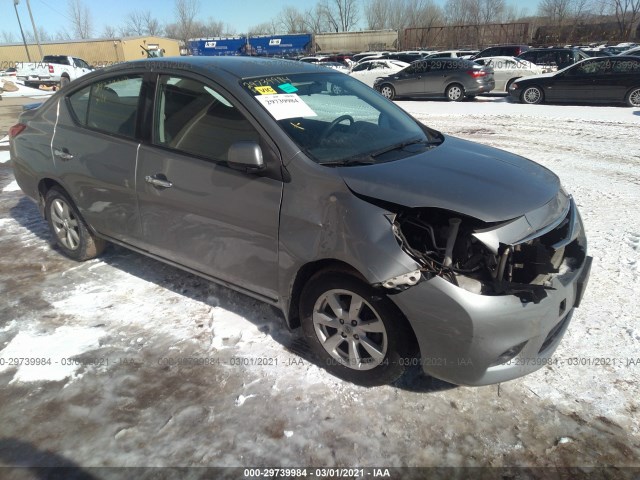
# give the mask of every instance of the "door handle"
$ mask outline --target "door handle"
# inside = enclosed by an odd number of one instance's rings
[[[161,175],[164,177],[164,175],[160,174],[153,175],[155,176],[147,175],[144,180],[155,187],[162,188],[170,188],[174,185],[170,181],[165,178],[157,178]]]
[[[65,161],[73,159],[73,155],[69,153],[69,151],[65,148],[61,149],[54,149],[54,155]]]

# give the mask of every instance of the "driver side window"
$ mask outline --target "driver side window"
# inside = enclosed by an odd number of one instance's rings
[[[259,134],[239,110],[211,87],[192,79],[169,76],[160,76],[155,115],[153,143],[157,145],[200,156],[216,161],[227,161],[228,148],[234,143],[241,141],[250,141],[259,142],[260,138]]]

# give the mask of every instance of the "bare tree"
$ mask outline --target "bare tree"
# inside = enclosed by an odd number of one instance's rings
[[[254,35],[276,35],[279,31],[279,22],[273,18],[271,21],[261,23],[253,26],[248,29],[247,35],[251,36]]]
[[[541,0],[538,7],[540,15],[547,18],[551,25],[555,26],[561,29],[564,25],[570,14],[570,8],[571,0]]]
[[[86,39],[90,38],[93,30],[93,24],[90,11],[86,5],[80,0],[68,0],[68,15],[71,21],[71,26],[74,37],[80,39]]]
[[[15,42],[15,38],[13,34],[13,32],[3,30],[2,33],[2,43],[13,43]]]
[[[368,5],[365,11],[365,15],[367,20],[368,28],[373,30],[386,29],[395,29],[402,32],[405,28],[420,27],[430,27],[443,22],[443,13],[440,7],[431,0],[372,0]]]
[[[198,0],[175,0],[175,4],[174,8],[177,21],[175,30],[176,38],[185,42],[186,43],[189,39],[197,36],[196,31],[198,26],[196,19],[200,11],[200,4]]]
[[[306,10],[303,16],[305,25],[306,31],[313,33],[320,33],[325,32],[329,29],[326,16],[322,7],[319,3],[312,8]]]
[[[138,10],[130,12],[126,17],[124,25],[119,28],[123,36],[138,35],[149,35],[156,36],[162,34],[162,27],[157,19],[154,18],[150,10],[139,11]]]
[[[117,33],[116,28],[112,26],[106,25],[103,30],[102,35],[102,37],[112,39],[110,38],[115,38],[117,37]]]
[[[288,6],[283,8],[279,15],[281,21],[282,31],[286,33],[302,33],[306,31],[306,26],[304,16],[296,7]]]
[[[143,17],[146,33],[148,35],[155,36],[159,36],[163,34],[163,28],[159,21],[153,16],[150,10],[143,11]]]
[[[126,31],[128,35],[138,35],[140,36],[146,34],[145,22],[144,17],[144,13],[136,10],[129,13],[125,18],[125,24],[123,30],[127,30]]]
[[[631,40],[633,36],[632,28],[640,17],[640,0],[607,0],[611,5],[615,15],[621,38]]]
[[[357,24],[359,17],[357,0],[321,0],[320,4],[324,15],[332,31],[339,32],[343,32],[350,31]]]

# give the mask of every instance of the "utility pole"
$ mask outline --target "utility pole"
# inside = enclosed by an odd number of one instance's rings
[[[28,62],[31,62],[31,59],[29,51],[22,27],[17,8],[18,3],[19,5],[19,0],[14,0],[14,7],[19,25],[20,30],[23,41],[25,48],[27,54]]]
[[[40,55],[40,60],[41,58],[42,60],[43,56],[42,48],[40,43],[37,29],[35,25],[34,19],[32,13],[29,0],[26,0],[26,2],[34,32],[35,39],[38,46],[39,51]]]

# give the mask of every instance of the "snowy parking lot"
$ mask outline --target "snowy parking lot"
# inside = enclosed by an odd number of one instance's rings
[[[23,195],[14,180],[5,140],[0,147],[0,465],[41,465],[178,467],[182,466],[249,467],[273,466],[390,467],[640,467],[640,110],[621,107],[518,105],[496,95],[459,103],[439,101],[398,101],[398,105],[429,126],[446,133],[514,152],[537,161],[556,172],[581,209],[594,262],[589,287],[551,364],[524,378],[488,387],[458,387],[414,373],[397,385],[372,388],[357,387],[331,376],[312,362],[300,334],[286,330],[280,313],[272,307],[120,247],[111,246],[100,258],[79,265],[52,248],[48,229],[35,204]],[[0,139],[17,118],[19,101],[0,101]]]

